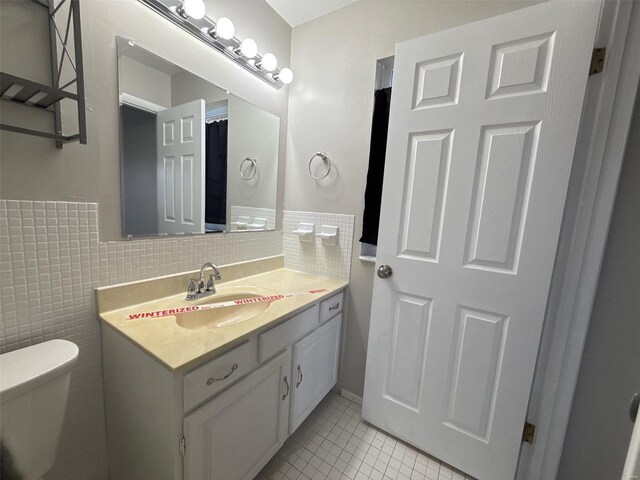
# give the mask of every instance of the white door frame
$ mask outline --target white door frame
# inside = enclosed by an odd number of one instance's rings
[[[583,114],[549,299],[528,414],[528,422],[536,424],[536,433],[533,445],[523,444],[516,476],[518,480],[555,479],[560,461],[597,285],[626,145],[640,72],[640,3],[623,0],[608,0],[604,3],[595,45],[608,47],[605,72],[591,77],[588,83]]]

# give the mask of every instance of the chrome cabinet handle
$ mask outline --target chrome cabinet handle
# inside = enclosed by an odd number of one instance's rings
[[[329,306],[329,311],[335,310],[339,308],[340,304],[339,302],[334,305],[330,307]]]
[[[381,265],[377,270],[377,274],[379,278],[384,279],[388,278],[392,276],[393,272],[392,268],[388,265]]]
[[[299,378],[296,384],[296,388],[298,388],[301,384],[303,380],[303,373],[302,373],[300,364],[298,364],[297,367],[298,372],[299,376],[298,378]]]
[[[629,413],[630,415],[631,421],[635,423],[638,413],[640,405],[640,392],[636,392],[633,397],[631,401],[630,409]]]
[[[288,395],[289,395],[290,391],[290,388],[287,377],[286,375],[283,379],[287,389],[285,394],[283,395],[282,400],[285,400]]]
[[[230,372],[224,376],[220,378],[211,377],[206,381],[207,385],[211,385],[216,382],[224,380],[228,378],[236,371],[238,367],[238,363],[234,363],[232,367]]]

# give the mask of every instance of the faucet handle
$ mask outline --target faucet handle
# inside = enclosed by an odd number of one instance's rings
[[[213,275],[209,275],[209,280],[208,278],[206,289],[211,292],[216,293],[215,283],[214,279],[214,275],[212,274]],[[215,279],[219,279],[217,275],[216,274]]]
[[[193,279],[190,279],[187,290],[187,299],[194,299],[196,295],[198,292],[197,280]]]

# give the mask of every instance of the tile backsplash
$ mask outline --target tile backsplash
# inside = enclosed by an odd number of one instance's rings
[[[197,269],[205,260],[225,264],[282,254],[282,232],[275,232],[223,235],[219,234],[112,242],[98,242],[98,205],[94,203],[25,201],[0,200],[0,353],[55,338],[65,338],[78,344],[80,351],[79,359],[73,371],[67,412],[56,465],[45,479],[88,479],[97,480],[106,478],[106,455],[101,363],[100,326],[96,316],[94,287],[102,286]]]
[[[322,276],[340,279],[349,282],[350,276],[351,260],[355,217],[351,215],[313,212],[293,211],[284,210],[283,219],[283,252],[285,256],[285,267]],[[338,245],[325,245],[317,235],[320,231],[322,225],[330,225],[339,227]],[[302,222],[315,224],[316,235],[313,242],[303,242],[294,232]]]

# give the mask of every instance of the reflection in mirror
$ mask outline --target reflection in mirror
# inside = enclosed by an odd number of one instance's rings
[[[243,100],[223,89],[123,39],[118,37],[118,63],[120,116],[123,237],[205,233],[209,232],[275,230],[280,118]]]

